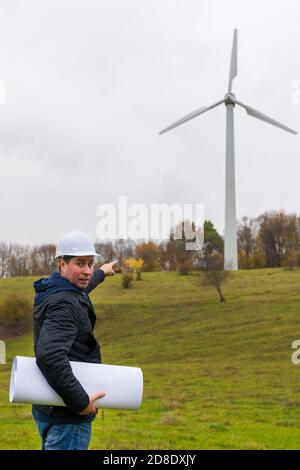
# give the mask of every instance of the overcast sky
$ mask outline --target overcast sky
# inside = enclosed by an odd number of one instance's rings
[[[205,217],[211,219],[222,234],[224,229],[225,183],[225,106],[221,106],[160,137],[158,131],[195,109],[223,98],[227,88],[233,29],[238,27],[238,75],[233,84],[233,91],[241,101],[300,131],[300,92],[297,101],[293,87],[300,83],[300,2],[296,0],[245,0],[38,0],[0,0],[0,78],[6,85],[6,103],[0,105],[0,240],[34,244],[54,242],[65,233],[74,229],[84,230],[95,240],[97,223],[96,208],[103,203],[117,204],[119,195],[128,195],[128,204],[142,203],[149,207],[151,203],[200,203],[205,205]],[[240,107],[235,113],[237,217],[258,215],[267,210],[280,210],[299,213],[300,138],[248,116]]]

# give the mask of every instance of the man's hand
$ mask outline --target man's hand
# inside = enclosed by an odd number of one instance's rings
[[[116,260],[110,263],[105,264],[100,267],[100,269],[104,271],[105,275],[111,276],[115,274],[115,272],[113,268],[118,262],[118,260]]]
[[[97,413],[97,409],[95,407],[94,403],[96,400],[105,396],[105,393],[103,392],[99,392],[95,393],[90,396],[90,400],[89,404],[85,409],[78,413],[78,414],[83,415],[87,415],[91,413],[95,414]]]

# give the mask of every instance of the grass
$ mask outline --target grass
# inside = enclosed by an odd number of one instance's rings
[[[104,420],[101,411],[93,425],[91,449],[300,449],[300,368],[291,363],[291,343],[300,337],[299,323],[300,307],[300,270],[264,269],[234,273],[224,288],[226,303],[220,304],[216,290],[201,284],[198,273],[182,277],[174,273],[143,273],[143,281],[134,283],[133,289],[121,289],[121,276],[108,279],[91,294],[98,318],[96,332],[102,347],[103,363],[140,366],[144,375],[144,394],[142,408],[137,412],[125,410],[104,410]],[[28,405],[11,405],[8,400],[8,392],[11,362],[15,355],[33,356],[32,335],[6,339],[7,364],[0,367],[0,449],[36,449],[40,448],[39,437]],[[0,298],[10,292],[24,293],[32,299],[32,277],[0,280]]]

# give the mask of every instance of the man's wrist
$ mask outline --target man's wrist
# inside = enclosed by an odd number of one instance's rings
[[[101,268],[99,268],[99,272],[100,271],[103,273],[103,277],[107,276],[106,275],[105,271]]]

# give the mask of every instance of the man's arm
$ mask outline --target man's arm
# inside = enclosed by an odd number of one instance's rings
[[[85,409],[89,404],[90,400],[89,396],[73,373],[67,356],[76,337],[78,328],[75,312],[72,311],[72,306],[64,301],[64,304],[60,303],[53,306],[49,306],[44,323],[40,332],[39,339],[36,348],[36,363],[49,384],[62,399],[68,408],[73,412],[77,413]]]
[[[111,276],[115,274],[115,272],[113,268],[117,263],[118,262],[117,260],[113,261],[113,262],[105,264],[100,267],[100,269],[95,270],[91,279],[88,285],[85,290],[87,294],[89,293],[98,285],[104,280],[105,276]]]
[[[105,273],[101,268],[96,270],[95,270],[91,279],[88,285],[85,290],[85,291],[87,294],[89,293],[102,282],[104,281],[105,277]]]

